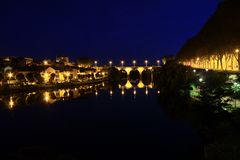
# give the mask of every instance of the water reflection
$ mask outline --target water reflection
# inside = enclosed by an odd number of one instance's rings
[[[0,101],[3,105],[4,106],[9,108],[10,109],[14,109],[15,107],[22,106],[27,106],[35,104],[50,105],[51,105],[59,101],[64,101],[73,99],[77,99],[86,96],[90,97],[95,95],[97,97],[104,93],[104,91],[107,91],[110,98],[111,99],[116,96],[120,96],[122,97],[131,95],[136,99],[138,94],[141,95],[149,96],[149,90],[151,90],[154,88],[153,84],[145,85],[140,81],[136,84],[131,83],[133,82],[127,81],[124,86],[123,83],[115,84],[114,85],[106,83],[102,83],[98,84],[82,86],[78,87],[63,89],[57,89],[45,90],[37,91],[26,93],[13,94],[0,96]],[[153,93],[158,93],[158,90]]]

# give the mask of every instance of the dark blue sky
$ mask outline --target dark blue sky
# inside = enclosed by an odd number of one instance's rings
[[[106,60],[110,59],[115,60],[124,59],[131,60],[135,57],[140,60],[147,58],[152,60],[166,54],[174,54],[179,50],[186,40],[197,33],[208,19],[214,12],[217,6],[219,0],[83,0],[0,0],[0,55],[19,55],[32,56],[40,58],[54,57],[60,54],[67,55],[73,58],[87,56],[99,59]]]

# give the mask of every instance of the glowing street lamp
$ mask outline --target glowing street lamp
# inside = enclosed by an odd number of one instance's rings
[[[10,85],[10,81],[13,77],[13,74],[14,73],[10,72],[7,74],[8,80],[9,78],[8,82]]]
[[[43,61],[44,65],[48,65],[48,61],[46,60]]]
[[[123,59],[121,62],[121,66],[123,67],[124,63]]]
[[[144,62],[147,68],[148,62],[148,60],[145,60]]]
[[[133,62],[134,68],[136,64],[136,60],[133,60]]]
[[[159,68],[160,64],[160,60],[157,60],[157,65]]]
[[[235,52],[238,53],[240,52],[240,50],[238,49],[236,49]]]
[[[109,66],[112,67],[112,63],[114,62],[110,61],[109,62]]]
[[[199,82],[203,82],[203,78],[199,78]]]
[[[13,73],[11,72],[9,73],[7,74],[9,75],[7,75],[10,80],[13,76]]]
[[[95,66],[97,67],[98,61],[94,61]]]

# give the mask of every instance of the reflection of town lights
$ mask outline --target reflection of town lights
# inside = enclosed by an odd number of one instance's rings
[[[44,94],[44,98],[45,102],[47,102],[48,104],[50,97],[49,96],[49,92],[45,92]]]
[[[9,104],[10,109],[13,108],[14,104],[13,97],[11,95],[10,99]]]
[[[136,95],[137,93],[135,88],[133,94]]]
[[[148,94],[148,88],[146,88],[145,93],[147,96]]]

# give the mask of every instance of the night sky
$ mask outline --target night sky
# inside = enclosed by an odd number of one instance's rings
[[[214,12],[220,0],[83,0],[0,0],[0,55],[33,56],[37,58],[53,58],[57,55],[66,55],[71,58],[84,57],[91,57],[100,61],[112,60],[118,63],[121,58],[130,61],[136,57],[137,61],[142,61],[146,58],[153,61],[166,54],[176,54],[186,40],[196,34]]]

